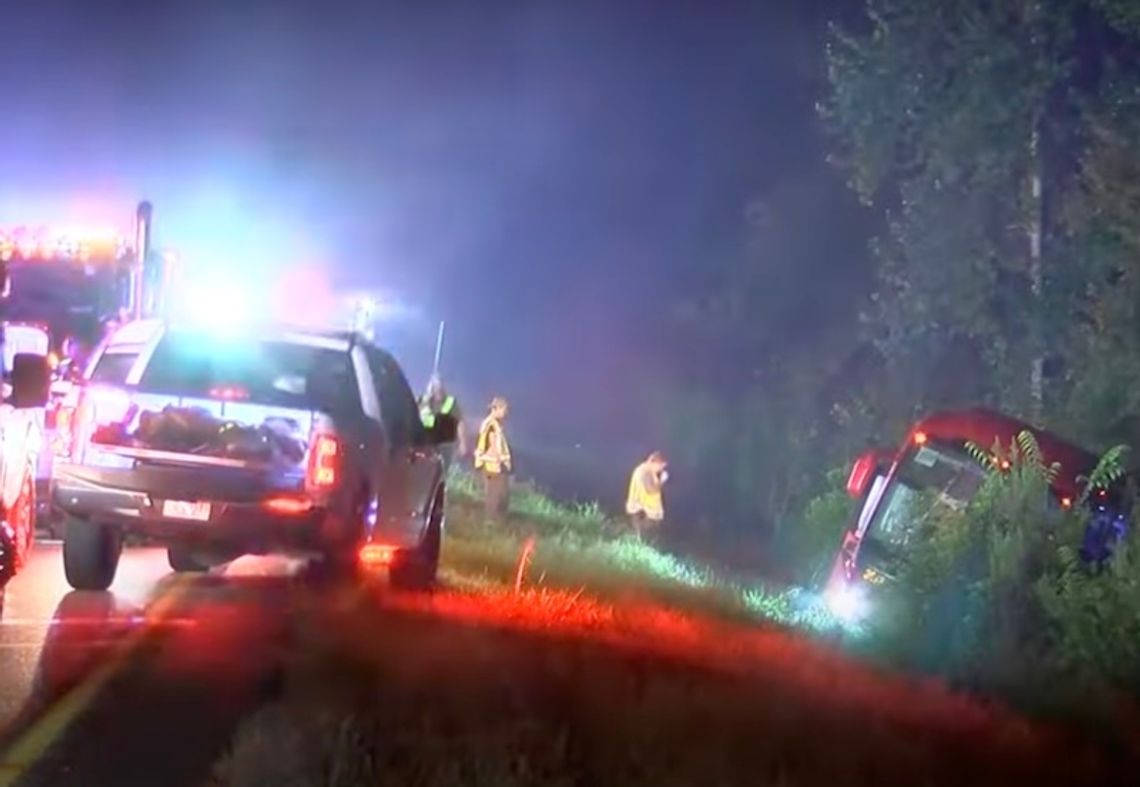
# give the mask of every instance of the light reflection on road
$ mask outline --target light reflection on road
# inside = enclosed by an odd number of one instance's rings
[[[60,542],[38,542],[28,564],[4,591],[0,620],[0,736],[25,723],[29,714],[33,715],[89,674],[131,630],[144,625],[170,627],[192,625],[194,620],[175,616],[157,623],[146,621],[145,608],[168,588],[175,576],[170,570],[165,549],[150,547],[128,548],[124,553],[112,589],[106,593],[73,591],[64,577]],[[305,563],[284,559],[244,557],[213,572],[228,577],[262,577],[294,575]]]

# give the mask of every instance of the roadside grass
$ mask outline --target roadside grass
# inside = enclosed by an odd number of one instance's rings
[[[948,691],[939,684],[890,677],[784,628],[793,624],[826,633],[831,621],[797,592],[728,581],[712,570],[631,540],[595,506],[561,506],[526,486],[514,498],[513,515],[505,525],[485,524],[470,477],[452,482],[440,590],[424,595],[391,593],[382,584],[311,597],[297,614],[298,626],[281,697],[246,720],[214,775],[218,787],[339,787],[358,784],[432,787],[542,785],[805,785],[1110,784],[1120,765],[1075,739]],[[532,536],[535,548],[519,590],[514,587],[521,550]]]
[[[729,619],[763,621],[821,633],[834,633],[838,626],[819,599],[797,587],[773,588],[762,583],[730,578],[710,566],[671,554],[629,536],[622,524],[608,517],[596,504],[563,504],[549,498],[531,484],[518,484],[512,495],[512,512],[506,524],[485,523],[475,479],[469,474],[454,471],[448,481],[451,498],[443,556],[443,579],[453,585],[513,585],[525,542],[534,537],[534,550],[524,575],[524,586],[581,589],[592,595],[608,598],[648,597],[671,605]]]
[[[228,755],[217,764],[214,784],[229,787],[346,787],[350,785],[418,785],[424,787],[543,785],[808,785],[1109,784],[1105,762],[1078,743],[946,693],[937,686],[896,682],[782,631],[713,621],[648,602],[618,604],[546,587],[518,593],[503,588],[416,596],[376,591],[314,601],[302,611],[282,697],[244,722]]]

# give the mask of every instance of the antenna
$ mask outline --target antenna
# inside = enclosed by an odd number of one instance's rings
[[[438,329],[433,368],[433,376],[438,376],[439,372],[442,352],[445,328],[445,321],[440,321]]]

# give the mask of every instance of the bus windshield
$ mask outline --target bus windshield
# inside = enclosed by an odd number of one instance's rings
[[[874,543],[872,547],[889,554],[896,554],[906,548],[920,525],[937,505],[945,505],[955,509],[963,508],[976,494],[985,477],[984,469],[962,449],[945,446],[924,445],[911,452],[903,462],[895,478],[883,496],[866,532],[865,539]]]

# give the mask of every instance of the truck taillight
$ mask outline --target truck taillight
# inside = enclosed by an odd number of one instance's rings
[[[340,459],[341,445],[336,436],[328,433],[317,433],[312,439],[309,459],[306,476],[306,487],[311,490],[320,491],[329,490],[339,482]]]

